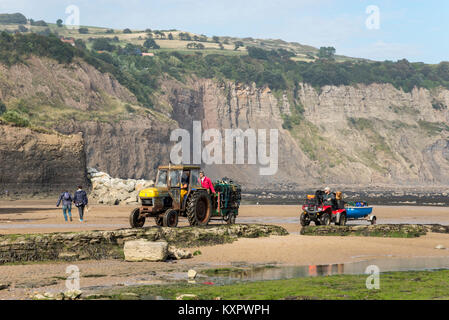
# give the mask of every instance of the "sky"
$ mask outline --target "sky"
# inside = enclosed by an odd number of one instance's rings
[[[405,58],[413,62],[437,63],[449,60],[449,1],[441,0],[289,0],[135,0],[0,0],[0,13],[20,12],[29,18],[54,22],[59,18],[66,21],[70,18],[65,9],[72,4],[79,7],[80,25],[106,27],[122,29],[127,28],[142,30],[147,29],[175,29],[209,35],[280,39],[317,47],[332,46],[336,48],[337,54],[379,60],[397,60]]]

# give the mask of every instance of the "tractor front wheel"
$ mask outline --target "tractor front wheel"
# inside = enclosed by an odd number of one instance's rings
[[[172,209],[169,209],[164,213],[163,218],[163,226],[165,227],[169,227],[173,228],[177,227],[178,223],[178,213],[177,211]]]
[[[131,228],[141,228],[144,226],[145,222],[145,218],[144,216],[140,216],[140,212],[139,208],[137,208],[133,210],[130,215],[129,220]]]

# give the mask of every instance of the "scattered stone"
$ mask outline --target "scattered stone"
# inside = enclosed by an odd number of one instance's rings
[[[168,249],[168,256],[169,258],[179,260],[184,259],[188,259],[193,257],[192,253],[184,249],[177,248],[173,246],[169,246]]]
[[[58,258],[64,260],[72,260],[78,258],[78,254],[77,253],[69,252],[61,252],[60,254],[59,252]]]
[[[82,294],[82,291],[80,290],[71,290],[64,292],[64,300],[76,300],[80,298]]]
[[[197,300],[199,299],[197,295],[191,294],[183,294],[181,295],[176,297],[176,300]]]
[[[443,245],[440,244],[436,246],[435,249],[441,250],[445,250],[447,248]]]
[[[55,298],[53,294],[48,292],[46,292],[42,295],[48,299],[50,299],[50,300]]]
[[[0,290],[4,290],[8,288],[9,288],[9,286],[11,285],[7,284],[0,283]]]
[[[196,271],[192,269],[191,268],[188,272],[188,274],[187,274],[189,279],[191,279],[191,280],[196,278],[197,274],[197,271]]]
[[[140,261],[165,261],[168,256],[168,243],[164,241],[154,242],[143,239],[138,240],[126,241],[124,247],[125,261],[137,262]]]
[[[134,299],[134,300],[139,298],[139,295],[135,293],[129,292],[124,292],[126,293],[121,293],[120,296],[124,298],[130,299]]]

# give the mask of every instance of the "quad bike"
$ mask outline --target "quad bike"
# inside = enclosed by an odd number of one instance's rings
[[[210,220],[221,220],[229,224],[234,224],[238,214],[241,198],[241,187],[230,179],[224,178],[220,181],[214,183],[216,194],[212,194],[206,189],[201,187],[199,180],[200,167],[179,165],[159,166],[156,180],[155,187],[145,189],[140,191],[139,196],[142,205],[131,212],[129,220],[132,228],[139,228],[143,227],[147,218],[153,218],[157,226],[177,227],[179,217],[186,217],[191,226],[203,226],[208,224]],[[189,173],[189,182],[185,197],[181,198],[181,181],[183,174]]]
[[[332,203],[328,203],[323,200],[323,191],[317,191],[315,195],[308,195],[306,200],[302,208],[302,212],[300,216],[300,222],[301,226],[308,226],[312,221],[317,225],[329,225],[333,222],[337,225],[345,226],[347,219],[347,214],[345,208],[340,206],[336,202]]]

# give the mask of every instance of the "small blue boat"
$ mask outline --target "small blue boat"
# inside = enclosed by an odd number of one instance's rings
[[[371,214],[373,209],[372,207],[346,207],[347,217],[349,219],[355,219],[364,218]]]
[[[348,221],[349,220],[367,220],[371,222],[371,224],[376,224],[376,222],[377,218],[375,216],[371,215],[373,211],[373,207],[370,206],[366,203],[362,202],[358,202],[356,203],[350,203],[352,204],[345,207]]]

